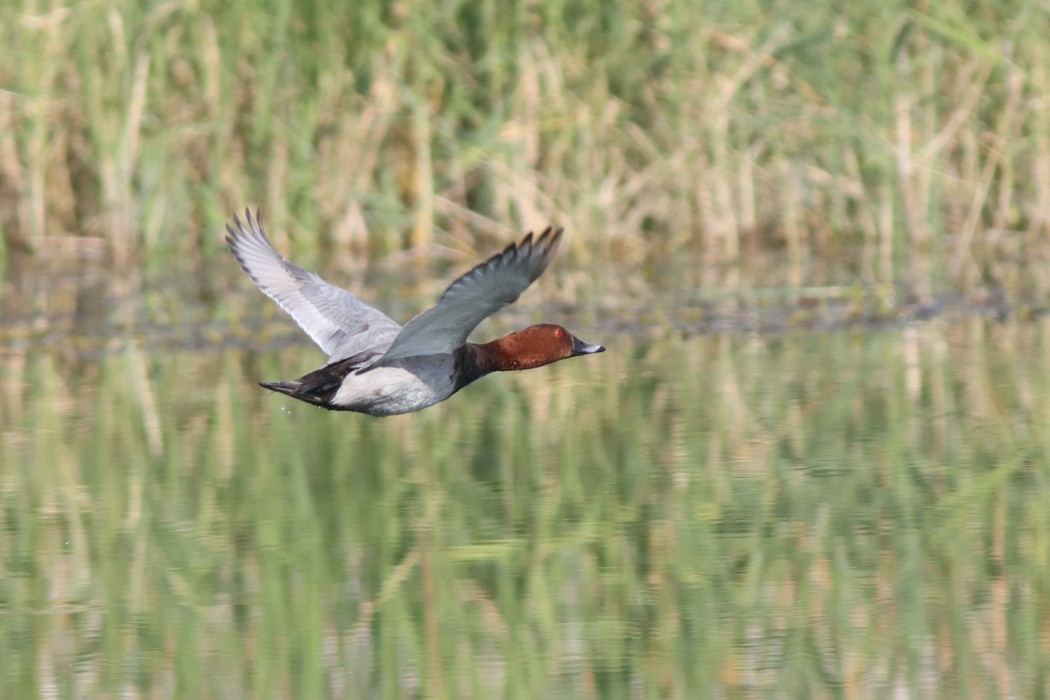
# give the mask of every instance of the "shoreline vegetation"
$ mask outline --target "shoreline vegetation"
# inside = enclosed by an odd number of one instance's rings
[[[0,168],[0,229],[6,262],[28,250],[35,260],[60,250],[89,250],[112,270],[166,270],[174,264],[208,271],[222,248],[222,224],[233,212],[260,205],[280,250],[310,268],[341,261],[360,273],[366,260],[441,258],[457,262],[552,221],[570,230],[561,285],[573,285],[568,270],[617,262],[629,275],[585,280],[601,295],[628,295],[670,273],[681,289],[826,288],[848,285],[890,289],[904,301],[932,302],[941,294],[995,293],[1041,307],[1050,289],[1050,71],[1050,15],[1037,3],[966,4],[954,1],[907,10],[890,4],[703,3],[639,0],[605,8],[582,2],[314,2],[274,2],[6,3],[0,14]]]

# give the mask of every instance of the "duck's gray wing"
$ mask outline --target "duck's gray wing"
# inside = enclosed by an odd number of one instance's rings
[[[377,364],[411,356],[448,353],[463,345],[472,331],[483,320],[503,307],[516,301],[520,294],[546,269],[560,242],[562,231],[548,227],[535,241],[531,232],[519,243],[512,244],[501,252],[475,267],[452,283],[442,295],[436,305],[414,317],[405,325]]]
[[[346,290],[327,283],[316,274],[305,270],[285,260],[276,250],[268,239],[258,209],[254,217],[247,209],[245,222],[234,216],[233,225],[227,224],[227,243],[242,268],[256,285],[294,319],[310,338],[328,354],[330,362],[361,354],[382,353],[401,330],[401,326],[381,312]]]

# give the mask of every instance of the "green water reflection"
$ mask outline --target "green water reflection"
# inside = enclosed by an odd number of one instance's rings
[[[975,320],[880,330],[753,336],[654,337],[645,342],[578,331],[610,351],[523,374],[488,378],[422,414],[383,419],[321,411],[262,391],[253,382],[299,375],[319,361],[311,346],[260,354],[239,350],[151,353],[131,343],[114,355],[88,361],[52,349],[5,350],[1,363],[0,682],[11,696],[299,697],[877,697],[1038,696],[1050,682],[1050,514],[1050,358],[1047,323],[997,324]]]

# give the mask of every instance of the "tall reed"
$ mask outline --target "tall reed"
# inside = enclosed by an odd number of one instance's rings
[[[118,267],[207,259],[221,247],[222,220],[247,205],[262,205],[281,246],[292,240],[307,258],[332,250],[375,256],[418,247],[471,253],[524,229],[556,223],[573,230],[571,255],[669,274],[686,286],[888,284],[922,300],[943,291],[997,288],[1040,300],[1050,288],[1046,273],[1050,172],[1046,94],[1050,19],[1037,3],[1017,1],[977,6],[956,0],[915,8],[893,5],[772,2],[765,5],[635,0],[610,7],[555,0],[527,2],[293,2],[40,3],[16,0],[0,7],[0,221],[6,250],[30,248],[44,255],[55,236],[103,238]]]

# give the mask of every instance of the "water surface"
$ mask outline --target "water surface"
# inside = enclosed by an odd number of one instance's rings
[[[293,377],[318,365],[320,354],[306,343],[258,350],[218,339],[182,349],[129,334],[109,336],[101,353],[78,353],[73,342],[9,342],[0,357],[0,680],[7,696],[296,697],[884,697],[1037,696],[1048,687],[1050,635],[1050,360],[1047,321],[1001,323],[977,318],[829,331],[684,335],[668,327],[632,337],[574,325],[582,337],[610,351],[525,373],[489,377],[427,412],[385,419],[319,410],[261,390],[255,381]]]

